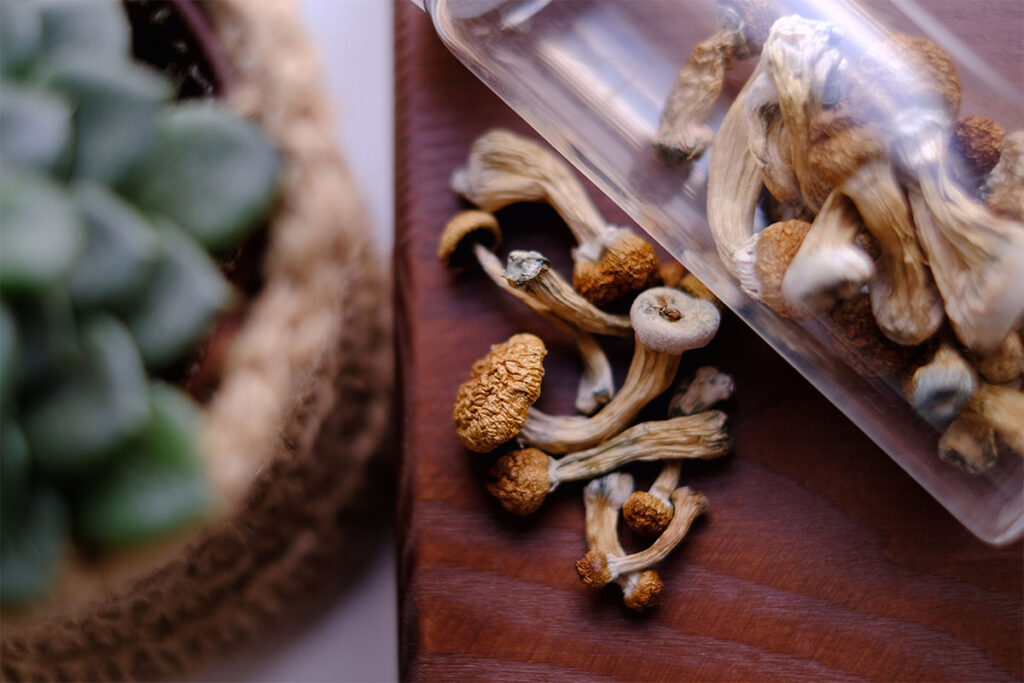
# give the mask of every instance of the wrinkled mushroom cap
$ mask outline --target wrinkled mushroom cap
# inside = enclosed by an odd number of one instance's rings
[[[663,588],[663,583],[655,570],[645,570],[636,577],[635,583],[632,583],[629,590],[624,592],[624,602],[626,606],[635,611],[645,611],[657,605]]]
[[[603,307],[660,283],[659,262],[653,246],[630,229],[619,229],[612,240],[605,246],[598,260],[591,260],[576,254],[573,273],[573,287],[585,298],[598,307]]]
[[[513,451],[502,456],[491,469],[485,485],[489,493],[499,500],[503,507],[514,514],[527,515],[537,510],[543,502],[551,488],[549,469],[552,458],[537,448],[527,448]]]
[[[860,374],[866,377],[874,377],[898,374],[910,366],[920,353],[920,348],[900,345],[888,339],[878,326],[873,313],[869,295],[864,293],[841,301],[825,322],[826,328],[835,340],[834,349]]]
[[[982,178],[988,174],[999,160],[1005,135],[1005,131],[1001,125],[992,120],[980,115],[970,115],[958,121],[954,127],[953,133],[952,148],[963,160],[967,171],[975,178]]]
[[[754,264],[754,269],[761,286],[761,297],[763,302],[781,315],[788,317],[798,317],[800,311],[789,303],[782,293],[782,284],[786,272],[811,228],[811,223],[801,220],[791,220],[772,224],[761,231],[755,247],[756,258]]]
[[[665,502],[645,491],[634,491],[624,504],[622,510],[623,516],[627,524],[632,531],[642,536],[650,537],[659,535],[667,527],[673,516],[673,509]]]
[[[543,363],[547,350],[542,340],[533,334],[517,334],[502,343],[494,345],[486,356],[474,363],[468,380],[459,387],[453,412],[453,418],[458,438],[470,450],[486,453],[518,434],[526,420],[528,409],[540,395],[544,372]]]
[[[708,344],[718,330],[721,316],[715,305],[704,299],[697,298],[676,289],[667,287],[657,287],[646,290],[637,297],[630,310],[630,318],[638,342],[655,352],[679,355],[689,349],[699,348]]]
[[[600,588],[608,584],[612,579],[611,573],[608,567],[607,558],[606,554],[600,551],[590,550],[581,559],[576,562],[575,567],[580,580],[587,585],[594,588]]]
[[[477,210],[458,212],[446,225],[439,240],[438,257],[445,268],[456,268],[469,265],[473,258],[472,243],[479,242],[494,252],[500,245],[502,236],[497,220],[493,214]]]

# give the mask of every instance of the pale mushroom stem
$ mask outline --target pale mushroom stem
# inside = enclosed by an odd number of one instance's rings
[[[699,157],[712,140],[713,132],[705,122],[721,92],[726,72],[735,62],[734,47],[737,32],[733,29],[722,27],[709,37],[696,45],[678,75],[667,98],[654,141],[658,157],[668,163],[681,163]]]
[[[651,495],[667,503],[670,501],[671,492],[677,488],[682,468],[682,462],[679,460],[672,460],[664,463],[661,470],[648,491]]]
[[[839,191],[833,191],[826,200],[784,276],[782,287],[783,296],[791,305],[818,314],[826,314],[841,300],[854,295],[874,276],[875,265],[866,252],[858,245],[857,236],[861,225],[860,216],[847,198]]]
[[[624,337],[629,337],[634,333],[628,316],[611,314],[599,309],[575,291],[572,286],[553,270],[544,256],[535,251],[514,251],[509,254],[505,275],[512,288],[529,294],[563,319],[570,321],[584,331],[596,334]]]
[[[646,549],[636,553],[624,556],[607,555],[607,567],[612,580],[628,572],[636,572],[659,563],[683,540],[696,518],[708,509],[708,501],[704,495],[693,491],[686,486],[673,492],[671,499],[675,512],[672,520],[661,535]]]
[[[627,375],[619,390],[611,401],[592,417],[568,416],[553,416],[531,407],[524,427],[518,436],[520,442],[554,454],[565,453],[592,446],[621,431],[652,398],[659,395],[671,385],[681,359],[680,355],[659,353],[637,343]]]
[[[714,459],[727,454],[731,444],[725,429],[726,415],[719,411],[707,411],[696,415],[638,424],[596,447],[572,453],[551,463],[549,470],[553,488],[563,482],[589,479],[614,470],[630,462],[678,459]]]
[[[616,392],[610,363],[604,351],[592,336],[558,315],[548,307],[542,300],[528,292],[512,286],[498,257],[484,245],[476,242],[473,247],[475,255],[482,269],[496,285],[522,302],[554,326],[573,338],[579,351],[583,365],[583,371],[578,386],[574,407],[580,412],[586,415],[592,414],[610,401]]]
[[[888,160],[883,157],[862,164],[843,181],[842,190],[854,203],[866,227],[877,240],[882,252],[875,276],[870,285],[872,309],[880,329],[894,342],[905,345],[916,345],[934,334],[944,319],[942,301],[929,272],[926,259],[917,240],[904,195]]]
[[[707,211],[709,224],[722,263],[737,280],[741,274],[733,254],[753,235],[755,211],[763,185],[762,170],[757,160],[749,150],[749,128],[745,120],[744,98],[763,68],[760,63],[730,107],[716,135],[710,158],[707,186]]]

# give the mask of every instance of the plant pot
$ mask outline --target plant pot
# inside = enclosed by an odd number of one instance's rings
[[[79,680],[150,679],[182,670],[276,623],[326,582],[324,570],[337,570],[337,559],[361,520],[356,515],[373,493],[369,468],[387,427],[392,382],[388,294],[354,182],[332,143],[333,120],[322,90],[316,58],[291,3],[222,0],[202,5],[210,32],[221,45],[230,86],[225,98],[232,110],[257,122],[284,156],[282,191],[268,228],[262,283],[227,351],[218,389],[207,405],[208,420],[202,437],[210,475],[227,506],[218,518],[160,545],[97,560],[71,560],[49,601],[26,612],[5,615],[2,639],[2,677],[11,680]],[[190,5],[181,13],[204,40],[203,17]]]

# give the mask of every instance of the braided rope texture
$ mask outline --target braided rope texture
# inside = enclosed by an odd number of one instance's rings
[[[285,155],[283,189],[271,225],[265,264],[265,284],[229,354],[221,387],[210,405],[204,438],[214,479],[232,511],[197,534],[83,576],[61,581],[54,603],[32,614],[4,619],[0,657],[0,675],[7,680],[150,680],[181,672],[269,629],[323,590],[346,560],[342,552],[367,527],[365,508],[375,491],[370,473],[389,425],[393,379],[388,288],[370,238],[362,204],[354,183],[333,142],[334,116],[324,96],[318,59],[291,0],[220,0],[202,5],[235,69],[227,103],[236,111],[257,121]]]

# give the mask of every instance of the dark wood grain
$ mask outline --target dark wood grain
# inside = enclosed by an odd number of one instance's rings
[[[993,550],[974,538],[746,327],[730,315],[710,348],[684,356],[682,374],[709,362],[734,375],[738,392],[728,408],[735,440],[734,454],[721,462],[688,464],[683,477],[711,500],[711,510],[660,570],[666,586],[661,608],[644,617],[624,609],[617,587],[594,593],[577,580],[572,564],[585,552],[580,485],[563,486],[529,519],[512,518],[483,491],[482,479],[493,458],[464,451],[454,436],[450,414],[455,391],[473,361],[513,332],[530,331],[541,335],[551,348],[540,407],[553,412],[570,412],[579,365],[570,342],[473,271],[455,275],[441,269],[434,254],[440,227],[463,205],[447,188],[448,174],[463,160],[471,139],[496,124],[528,133],[528,128],[451,57],[432,32],[428,18],[406,2],[396,4],[397,229],[395,263],[402,401],[402,472],[400,510],[401,669],[404,680],[565,680],[796,679],[1015,680],[1024,676],[1022,640],[1023,545]],[[505,248],[539,248],[567,273],[569,234],[551,211],[534,206],[507,208],[499,217],[509,232]],[[609,343],[621,378],[632,344]],[[592,195],[610,220],[626,221],[620,212],[592,189]],[[657,468],[635,468],[640,483],[647,483]],[[657,418],[663,402],[647,413]]]

